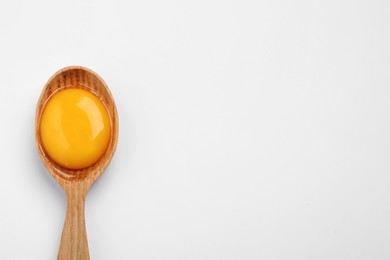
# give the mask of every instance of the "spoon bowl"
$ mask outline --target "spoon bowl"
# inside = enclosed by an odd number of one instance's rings
[[[92,185],[101,175],[109,164],[115,151],[118,138],[118,119],[116,107],[112,96],[106,84],[101,77],[91,70],[80,66],[72,66],[61,69],[57,72],[49,79],[44,88],[38,101],[36,112],[35,128],[36,144],[41,160],[50,173],[57,181],[63,189],[67,198],[67,211],[58,255],[58,259],[63,260],[85,260],[89,259],[89,253],[85,225],[84,210],[85,200],[88,190]],[[50,158],[45,150],[41,140],[40,129],[41,120],[44,108],[50,98],[58,92],[70,88],[74,88],[86,90],[96,95],[103,104],[108,112],[110,123],[110,139],[107,148],[101,157],[93,164],[86,168],[74,170],[63,167]]]

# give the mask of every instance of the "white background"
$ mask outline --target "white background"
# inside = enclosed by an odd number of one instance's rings
[[[35,148],[34,131],[35,106],[43,86],[53,73],[64,66],[79,65],[91,68],[103,77],[113,93],[120,116],[120,135],[117,151],[110,166],[87,195],[86,218],[91,260],[199,260],[320,259],[377,260],[390,259],[390,1],[339,1],[245,1],[202,0],[196,1],[77,1],[0,1],[0,163],[0,260],[45,260],[56,259],[65,213],[66,201],[61,189],[42,165]]]

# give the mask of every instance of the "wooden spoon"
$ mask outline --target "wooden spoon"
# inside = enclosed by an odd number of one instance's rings
[[[89,69],[78,66],[72,66],[60,70],[51,77],[45,86],[38,101],[36,113],[35,129],[36,143],[41,160],[52,176],[56,179],[63,189],[67,198],[67,211],[58,256],[58,260],[86,260],[90,259],[85,225],[84,210],[85,201],[88,190],[92,185],[100,176],[109,164],[116,148],[118,136],[118,119],[116,107],[112,96],[105,82],[94,72]],[[110,119],[111,135],[109,144],[105,152],[99,160],[91,166],[87,168],[79,170],[74,170],[65,168],[59,165],[48,156],[43,147],[39,131],[42,113],[46,103],[52,95],[59,91],[68,88],[80,88],[94,93],[101,101],[105,106],[108,112]]]

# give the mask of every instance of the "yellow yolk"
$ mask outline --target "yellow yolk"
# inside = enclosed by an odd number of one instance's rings
[[[63,167],[70,169],[80,169],[88,167],[95,163],[103,154],[106,150],[110,139],[110,122],[108,113],[105,107],[99,99],[93,94],[85,90],[77,89],[66,89],[53,95],[46,104],[42,114],[40,126],[40,135],[44,149],[51,159]]]

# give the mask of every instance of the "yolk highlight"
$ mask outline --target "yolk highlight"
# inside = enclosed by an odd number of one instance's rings
[[[80,169],[88,167],[95,163],[103,154],[106,150],[110,139],[110,122],[108,113],[105,107],[99,99],[93,93],[80,89],[66,89],[53,95],[46,104],[42,114],[40,126],[40,134],[43,146],[50,158],[63,167],[70,169]]]

